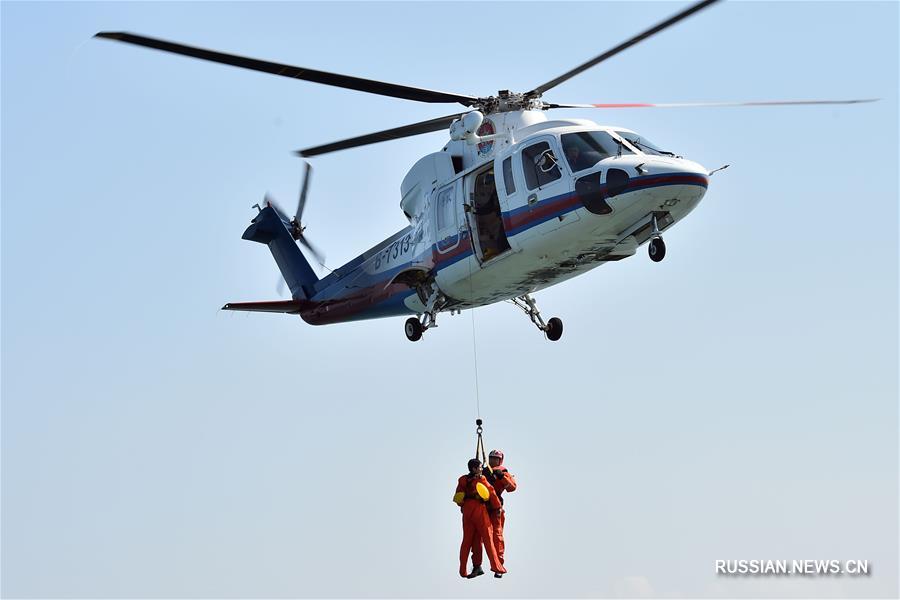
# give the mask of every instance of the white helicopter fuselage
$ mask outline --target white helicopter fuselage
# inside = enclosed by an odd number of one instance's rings
[[[414,269],[432,273],[438,289],[453,302],[448,307],[459,309],[484,305],[534,292],[584,273],[601,264],[633,255],[639,246],[654,237],[654,216],[658,234],[692,211],[705,194],[708,177],[706,169],[692,161],[655,152],[649,154],[625,138],[639,139],[634,133],[622,128],[601,126],[586,120],[547,120],[541,111],[518,111],[489,116],[496,139],[478,144],[464,140],[452,141],[440,152],[421,159],[404,181],[402,207],[411,221],[413,246],[393,260],[378,261],[378,270],[395,268],[406,254],[405,274]],[[616,151],[583,169],[565,158],[563,135],[602,132],[617,142]],[[477,215],[473,206],[492,184],[496,187],[496,215]],[[427,298],[422,294],[412,294],[403,301],[410,312],[425,313]],[[506,240],[490,250],[482,246],[499,244],[478,230],[488,228]],[[589,194],[601,207],[584,202],[586,188],[595,185]],[[548,151],[552,155],[536,166],[535,157]],[[535,169],[531,177],[525,173],[528,168]]]

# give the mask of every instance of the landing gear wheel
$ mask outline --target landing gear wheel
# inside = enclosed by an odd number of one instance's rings
[[[415,317],[410,317],[405,323],[405,333],[407,338],[411,341],[415,342],[422,338],[424,329],[419,319]]]
[[[560,318],[554,317],[548,320],[545,331],[547,338],[551,341],[556,341],[561,338],[563,331],[563,324]]]
[[[659,262],[664,259],[666,252],[666,247],[662,238],[655,238],[651,240],[648,250],[649,257],[655,262]]]
[[[509,299],[510,302],[524,311],[539,331],[543,332],[548,339],[552,341],[556,341],[560,339],[563,331],[563,323],[558,317],[554,317],[545,322],[541,316],[534,300],[528,293],[523,295]]]

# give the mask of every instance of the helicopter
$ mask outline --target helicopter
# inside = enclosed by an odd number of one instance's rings
[[[419,102],[461,104],[465,109],[445,116],[297,151],[304,159],[346,149],[447,129],[450,139],[441,150],[422,157],[410,169],[400,185],[400,205],[409,225],[319,279],[300,246],[321,263],[321,252],[307,239],[302,218],[312,172],[307,161],[297,207],[291,217],[267,195],[242,237],[268,246],[292,296],[290,300],[226,303],[222,310],[296,314],[309,324],[318,325],[408,315],[403,330],[410,341],[420,340],[424,332],[437,326],[438,316],[507,300],[521,309],[549,341],[562,337],[563,323],[557,316],[544,320],[533,298],[534,293],[587,272],[600,265],[633,256],[646,243],[650,260],[661,262],[667,253],[663,233],[694,210],[706,194],[711,176],[728,165],[712,170],[654,144],[641,134],[623,127],[605,126],[586,119],[547,119],[548,110],[575,108],[604,109],[871,103],[874,99],[683,103],[677,104],[567,104],[546,102],[542,96],[554,87],[719,1],[702,0],[555,78],[526,92],[500,91],[494,96],[474,96],[419,88],[244,57],[125,32],[98,32],[97,37],[315,83]]]

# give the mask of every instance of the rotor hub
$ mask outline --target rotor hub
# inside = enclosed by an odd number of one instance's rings
[[[486,98],[479,98],[478,103],[472,106],[486,115],[492,114],[524,110],[539,110],[543,109],[545,105],[539,96],[529,96],[523,93],[511,92],[508,90],[499,90],[497,96],[490,96]]]

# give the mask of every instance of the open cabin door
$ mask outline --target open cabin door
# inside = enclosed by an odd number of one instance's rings
[[[502,214],[494,172],[494,162],[482,169],[466,177],[465,186],[469,200],[466,207],[466,216],[475,255],[481,264],[485,263],[503,254],[510,249],[503,223]]]

